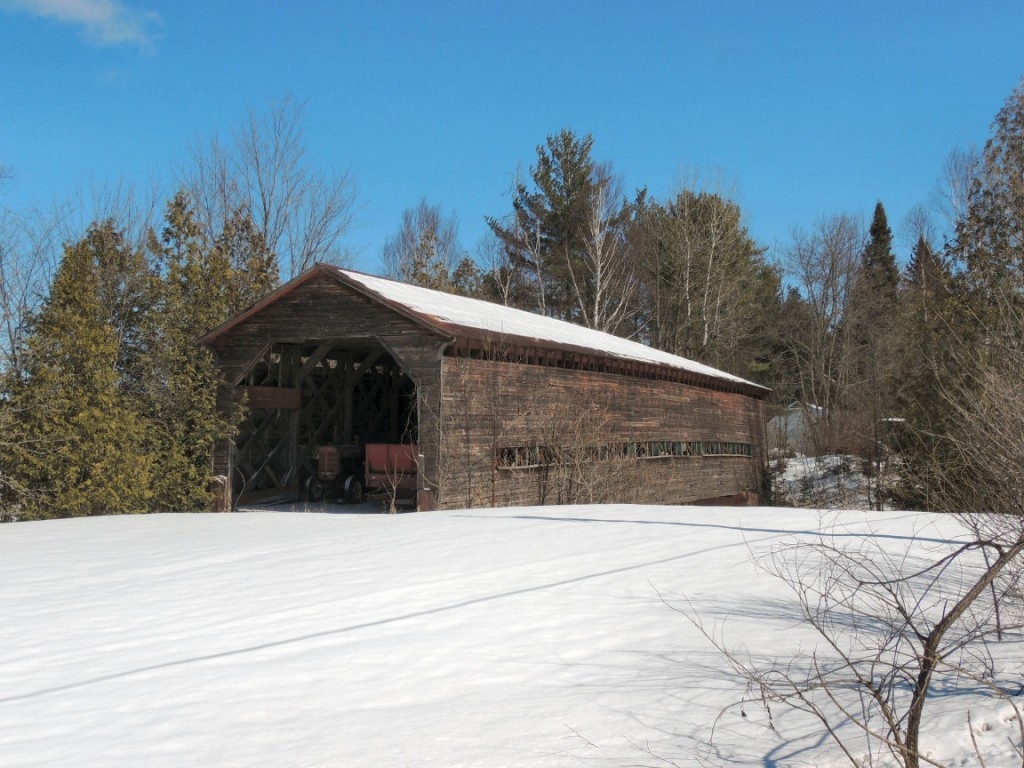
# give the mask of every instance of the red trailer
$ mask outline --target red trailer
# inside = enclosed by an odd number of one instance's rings
[[[372,443],[366,445],[365,460],[364,488],[367,495],[388,497],[394,499],[396,503],[405,502],[415,503],[417,486],[419,449],[417,444],[394,444]]]

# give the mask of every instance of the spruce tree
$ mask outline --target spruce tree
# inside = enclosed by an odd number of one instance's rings
[[[899,273],[892,248],[892,234],[882,202],[877,202],[875,207],[869,232],[869,239],[863,253],[861,278],[875,308],[890,313],[895,309],[899,283]]]
[[[922,234],[914,247],[905,274],[904,280],[910,301],[908,303],[917,307],[921,315],[927,320],[934,307],[948,290],[950,273],[940,256]]]
[[[897,416],[894,410],[897,399],[897,337],[900,317],[899,273],[892,248],[892,237],[883,203],[876,202],[867,242],[862,252],[852,291],[848,315],[845,319],[849,326],[854,352],[853,373],[845,402],[854,431],[854,445],[860,454],[868,460],[871,476],[878,476],[885,453],[884,420]],[[874,507],[881,508],[882,498],[877,487],[871,500]]]
[[[902,309],[897,365],[899,413],[922,434],[935,435],[942,432],[947,413],[943,400],[943,387],[949,376],[957,367],[951,356],[949,330],[955,321],[953,310],[954,305],[949,293],[952,276],[942,259],[922,235],[915,246],[904,275]]]

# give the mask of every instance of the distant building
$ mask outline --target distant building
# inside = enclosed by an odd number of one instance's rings
[[[766,432],[768,451],[791,452],[806,455],[815,455],[817,451],[814,438],[814,424],[823,414],[823,409],[815,405],[793,402],[781,413],[768,420]]]
[[[650,503],[752,503],[761,499],[765,481],[765,387],[714,369],[631,341],[515,309],[420,288],[326,265],[315,266],[202,339],[215,354],[224,379],[217,403],[225,410],[244,400],[248,415],[236,439],[215,445],[215,467],[235,503],[299,498],[317,471],[316,454],[322,445],[341,472],[359,480],[366,444],[404,444],[414,451],[418,509],[603,501]]]

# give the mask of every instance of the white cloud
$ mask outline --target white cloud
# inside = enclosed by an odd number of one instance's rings
[[[95,44],[105,46],[132,45],[142,49],[150,49],[155,45],[157,33],[161,25],[161,20],[157,12],[130,8],[118,0],[0,0],[0,9],[12,11],[22,11],[80,28],[87,40]]]

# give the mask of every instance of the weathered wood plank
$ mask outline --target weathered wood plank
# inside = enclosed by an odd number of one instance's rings
[[[566,470],[497,470],[494,455],[504,446],[614,445],[638,441],[710,440],[748,444],[759,448],[753,457],[684,457],[596,463],[593,468],[578,467],[573,470],[582,476],[591,471],[615,475],[601,482],[618,494],[615,500],[648,503],[683,503],[761,490],[762,480],[763,402],[745,395],[699,388],[678,382],[630,377],[619,374],[463,358],[444,359],[443,418],[445,491],[441,505],[447,507],[481,504],[532,504],[552,502],[552,488],[566,481],[552,476]]]
[[[301,406],[301,388],[292,387],[240,386],[235,389],[234,401],[239,402],[246,402],[249,407],[263,409],[298,410]]]

